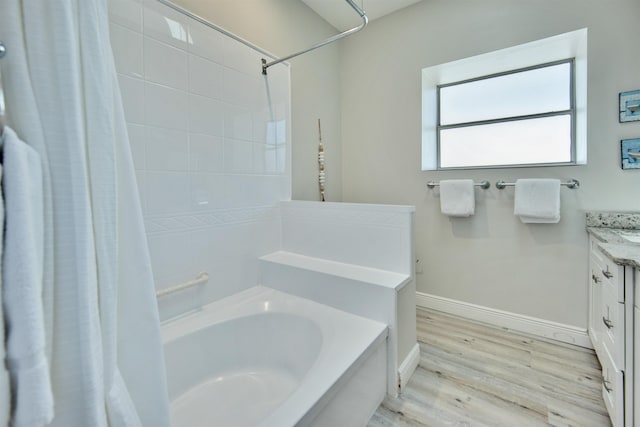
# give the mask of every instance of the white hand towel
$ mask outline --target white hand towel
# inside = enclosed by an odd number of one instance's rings
[[[469,179],[464,179],[460,180],[440,180],[440,198],[441,212],[445,215],[456,217],[466,217],[474,215],[475,211],[475,200],[474,181]]]
[[[517,179],[515,188],[514,215],[519,216],[522,223],[558,223],[560,220],[560,180],[554,179]]]
[[[37,152],[20,140],[10,128],[5,127],[3,135],[3,178],[2,183],[5,199],[6,228],[2,264],[2,296],[6,325],[6,350],[13,400],[12,426],[44,426],[53,420],[53,401],[48,363],[45,354],[45,334],[42,293],[43,273],[43,245],[44,225],[42,178],[40,158]]]

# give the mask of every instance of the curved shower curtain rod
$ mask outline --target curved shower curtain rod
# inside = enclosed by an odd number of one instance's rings
[[[266,59],[262,58],[262,74],[267,75],[267,68],[271,66],[288,60],[338,40],[360,31],[366,27],[368,23],[368,18],[365,11],[358,6],[351,0],[345,0],[360,16],[364,22],[358,26],[331,37],[306,49],[267,63]]]

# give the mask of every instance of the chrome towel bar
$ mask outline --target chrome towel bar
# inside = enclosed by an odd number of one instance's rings
[[[571,189],[576,189],[580,187],[580,182],[576,179],[572,179],[566,182],[561,182],[561,186],[565,186]],[[502,181],[497,181],[495,185],[497,189],[501,190],[509,186],[515,186],[515,183],[509,183]]]
[[[490,186],[490,182],[486,180],[482,180],[484,181],[476,182],[475,181],[474,186],[479,187],[483,189],[488,189]],[[427,183],[427,187],[431,189],[436,188],[434,187],[441,186],[439,182],[430,181]]]
[[[201,272],[195,279],[167,288],[160,290],[155,293],[157,298],[189,288],[198,285],[203,284],[207,282],[209,278],[209,274],[205,272]]]

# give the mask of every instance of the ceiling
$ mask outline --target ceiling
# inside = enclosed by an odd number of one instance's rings
[[[345,0],[301,0],[323,18],[341,32],[359,25],[362,21],[358,15]],[[404,8],[422,0],[354,0],[355,3],[364,9],[370,21],[376,19],[400,9]]]

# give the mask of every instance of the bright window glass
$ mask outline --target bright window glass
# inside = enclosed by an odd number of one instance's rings
[[[443,130],[440,135],[441,163],[441,168],[457,168],[473,166],[480,167],[556,163],[566,163],[571,161],[571,117],[567,115],[562,115],[542,118],[489,124],[467,127],[454,128]]]
[[[444,125],[529,115],[544,112],[562,111],[570,109],[571,66],[569,62],[556,65],[463,83],[440,87],[440,124]]]
[[[574,122],[573,93],[573,60],[559,62],[446,85],[438,87],[438,124],[439,168],[499,167],[527,165],[568,164],[574,162],[573,135]]]

